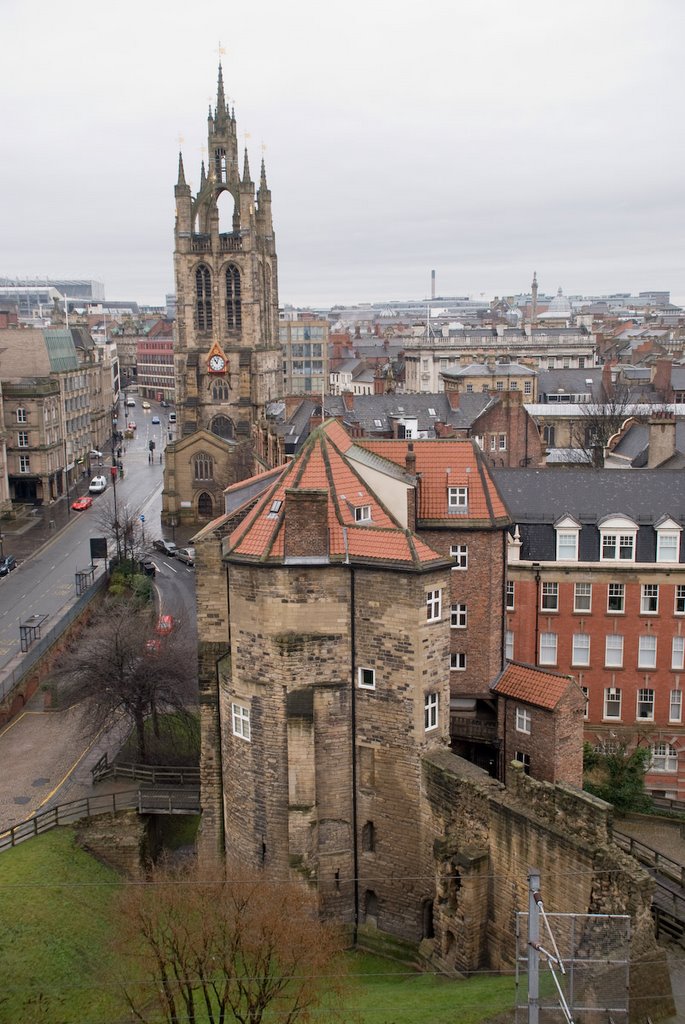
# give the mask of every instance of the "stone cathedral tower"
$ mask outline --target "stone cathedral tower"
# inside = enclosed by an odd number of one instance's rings
[[[169,525],[211,518],[220,512],[220,494],[224,487],[254,471],[251,452],[255,424],[263,417],[266,403],[278,396],[282,377],[278,325],[277,262],[271,208],[271,196],[262,159],[259,188],[254,188],[246,148],[240,174],[235,113],[226,104],[222,69],[219,65],[216,109],[208,115],[208,164],[202,162],[199,189],[194,198],[186,181],[181,154],[175,191],[176,214],[174,264],[177,307],[175,342],[176,406],[176,438],[167,448],[162,520]]]

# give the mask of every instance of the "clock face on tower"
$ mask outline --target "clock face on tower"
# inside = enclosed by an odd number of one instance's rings
[[[217,373],[221,373],[225,371],[226,362],[223,356],[217,353],[211,356],[209,360],[209,371]]]

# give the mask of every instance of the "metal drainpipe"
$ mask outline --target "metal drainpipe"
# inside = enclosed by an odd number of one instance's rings
[[[351,694],[350,705],[350,725],[352,748],[352,869],[354,873],[354,944],[356,945],[357,935],[359,924],[359,855],[357,847],[356,760],[356,687],[354,677],[354,616],[355,612],[354,571],[349,559],[349,549],[347,545],[347,528],[343,525],[343,535],[345,546],[345,563],[349,569],[349,624]]]
[[[535,563],[532,565],[536,569],[535,576],[536,591],[535,602],[535,640],[534,665],[538,668],[539,662],[539,626],[540,604],[540,588],[541,576],[539,564]]]
[[[356,719],[355,649],[355,576],[353,568],[350,564],[350,634],[351,656],[351,715],[352,769],[352,811],[353,845],[354,897],[354,943],[357,944],[359,917],[359,883],[358,858],[357,785]]]

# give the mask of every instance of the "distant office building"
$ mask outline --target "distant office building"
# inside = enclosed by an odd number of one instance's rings
[[[173,401],[175,392],[174,373],[173,326],[171,321],[162,319],[152,326],[145,337],[138,339],[136,347],[137,379],[139,394],[143,397],[159,401],[164,400]]]
[[[321,394],[323,390],[328,390],[328,322],[317,318],[279,321],[279,334],[283,355],[283,394]]]

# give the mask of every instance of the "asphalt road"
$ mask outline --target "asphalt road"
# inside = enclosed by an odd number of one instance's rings
[[[42,809],[92,793],[90,770],[104,752],[114,757],[129,729],[116,726],[94,738],[79,707],[58,711],[43,709],[43,694],[37,693],[26,709],[0,730],[0,831]],[[111,517],[114,489],[110,484],[104,494],[96,497],[90,510],[66,516],[66,508],[41,510],[41,516],[15,533],[5,528],[5,550],[18,553],[19,567],[0,582],[0,668],[20,652],[18,623],[31,614],[49,614],[48,625],[57,622],[61,611],[75,596],[74,571],[90,563],[90,537],[104,535],[99,521]],[[136,408],[126,412],[137,424],[135,440],[126,442],[123,479],[116,486],[118,513],[128,512],[139,520],[146,544],[156,566],[155,595],[159,614],[172,614],[179,627],[196,633],[195,570],[152,550],[152,540],[163,535],[160,527],[162,470],[158,455],[166,436],[165,420],[159,426],[150,423],[154,414],[163,418],[164,411],[155,406],[144,412],[138,399]],[[156,463],[149,462],[149,439],[156,440]],[[189,536],[176,536],[179,546],[187,544]],[[99,794],[119,784],[99,785]],[[55,517],[56,529],[47,527],[51,516]],[[92,467],[93,476],[100,467]]]
[[[53,624],[62,608],[75,597],[75,573],[90,566],[90,538],[105,536],[106,523],[113,520],[115,485],[117,507],[120,517],[125,509],[137,516],[144,515],[159,522],[159,511],[155,509],[161,500],[163,465],[149,463],[147,443],[161,428],[150,426],[149,421],[141,424],[134,441],[128,443],[124,461],[124,478],[114,485],[110,484],[103,494],[95,496],[92,507],[82,512],[71,512],[67,525],[30,557],[19,561],[18,568],[0,581],[0,671],[20,652],[19,624],[31,615],[47,615],[46,628]],[[96,576],[104,571],[104,562],[96,563]],[[47,510],[40,513],[50,515]],[[112,543],[109,550],[114,553]]]

